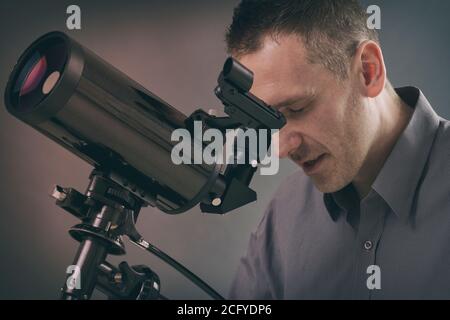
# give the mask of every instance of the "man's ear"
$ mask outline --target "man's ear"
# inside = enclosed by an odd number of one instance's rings
[[[368,40],[360,44],[354,56],[352,67],[352,71],[357,75],[358,87],[360,90],[362,95],[371,98],[377,97],[381,93],[385,86],[386,78],[386,69],[381,48],[376,42]]]

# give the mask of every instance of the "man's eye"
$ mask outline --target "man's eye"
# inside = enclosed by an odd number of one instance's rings
[[[288,111],[292,113],[300,113],[304,111],[304,108],[288,108]]]
[[[305,113],[305,112],[310,110],[314,105],[312,101],[311,101],[308,103],[302,104],[301,106],[289,107],[288,108],[290,114],[292,114],[296,115]]]
[[[282,107],[278,110],[281,112],[286,116],[294,116],[303,114],[304,112],[310,108],[312,104],[311,103],[307,103],[309,104],[298,106],[300,105],[289,107]]]
[[[286,113],[288,115],[297,114],[301,114],[304,110],[306,108],[296,107],[285,107],[287,108],[282,108],[281,112]]]

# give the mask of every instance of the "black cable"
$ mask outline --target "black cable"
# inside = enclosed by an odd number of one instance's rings
[[[168,264],[187,278],[211,297],[216,300],[226,300],[205,282],[181,264],[159,249],[155,246],[142,239],[138,241],[134,241],[130,239],[132,243],[142,248],[156,256]]]

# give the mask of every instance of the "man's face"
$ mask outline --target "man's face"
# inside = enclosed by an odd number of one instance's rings
[[[263,48],[254,53],[237,57],[239,61],[254,72],[254,82],[251,92],[283,113],[287,120],[287,125],[279,132],[280,158],[288,157],[298,164],[311,179],[319,190],[325,193],[336,192],[351,183],[361,168],[370,148],[370,121],[363,97],[354,90],[359,77],[351,74],[347,80],[340,80],[322,65],[308,63],[306,50],[298,37],[294,35],[280,37],[276,40],[266,36]]]

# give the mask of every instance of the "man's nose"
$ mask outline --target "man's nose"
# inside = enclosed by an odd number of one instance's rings
[[[278,132],[273,136],[272,140],[275,145],[275,150],[279,149],[278,150],[278,158],[284,158],[288,157],[290,152],[295,150],[299,148],[303,141],[302,136],[298,133],[294,132],[284,129]]]

